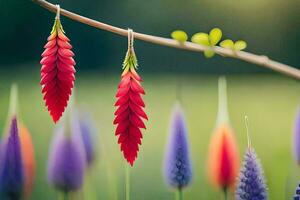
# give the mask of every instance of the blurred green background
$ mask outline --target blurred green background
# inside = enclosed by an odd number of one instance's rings
[[[140,65],[139,72],[145,80],[144,84],[147,94],[145,98],[149,120],[137,162],[131,172],[131,200],[164,200],[175,198],[172,192],[164,183],[162,172],[162,165],[171,109],[176,99],[176,91],[181,93],[182,103],[186,113],[193,159],[194,179],[193,184],[184,192],[185,199],[222,199],[221,192],[209,185],[205,174],[208,145],[211,133],[214,129],[217,110],[217,82],[219,74],[227,74],[230,118],[235,131],[239,146],[241,159],[246,147],[246,141],[244,121],[244,115],[248,114],[250,121],[250,128],[253,144],[261,160],[267,177],[270,199],[291,199],[289,195],[293,192],[300,177],[300,168],[296,166],[292,158],[291,147],[291,138],[293,123],[300,97],[300,88],[297,81],[281,76],[257,66],[236,60],[216,56],[211,59],[205,59],[201,54],[163,47],[136,41],[135,46]],[[172,30],[180,28],[186,30],[190,35],[199,31],[207,32],[214,27],[220,27],[224,33],[224,38],[243,39],[248,42],[248,51],[267,55],[274,59],[296,67],[300,64],[298,49],[300,45],[299,12],[300,2],[296,0],[246,0],[242,1],[230,0],[189,0],[185,1],[173,0],[153,0],[149,1],[133,0],[65,0],[51,2],[60,4],[64,8],[89,17],[124,28],[130,27],[139,32],[168,37]],[[54,127],[42,100],[39,83],[40,55],[52,26],[55,15],[27,0],[0,0],[0,95],[0,124],[4,127],[6,119],[10,85],[14,82],[19,84],[21,117],[31,132],[35,147],[37,163],[37,177],[32,199],[54,200],[58,195],[48,184],[46,175],[48,151]],[[88,174],[83,194],[87,200],[102,199],[124,199],[124,162],[118,146],[112,123],[114,110],[113,103],[122,63],[127,45],[127,39],[122,37],[86,26],[62,17],[62,23],[73,45],[77,63],[76,100],[78,105],[91,111],[97,123],[98,131],[97,147],[98,151],[97,161]]]
[[[162,166],[171,110],[176,98],[177,84],[180,79],[181,87],[182,104],[186,113],[193,162],[194,176],[193,184],[185,192],[185,199],[222,199],[222,193],[209,185],[205,172],[209,140],[215,125],[217,110],[217,76],[189,75],[159,75],[155,77],[146,75],[144,85],[147,92],[145,98],[149,119],[138,159],[131,171],[131,200],[174,199],[172,191],[165,185],[162,173]],[[245,114],[249,116],[251,134],[253,145],[261,159],[266,176],[270,199],[292,199],[286,198],[287,192],[293,192],[300,178],[300,168],[296,166],[291,154],[291,138],[292,128],[300,95],[300,89],[297,82],[289,79],[263,75],[251,76],[242,75],[238,76],[227,76],[229,107],[231,123],[234,128],[242,158],[247,146],[244,119]],[[97,123],[98,135],[96,142],[98,151],[97,162],[88,174],[84,191],[87,200],[102,199],[124,199],[125,188],[124,184],[125,162],[119,150],[112,123],[114,109],[113,105],[118,77],[108,73],[91,74],[87,73],[81,73],[77,81],[76,97],[77,105],[91,111]],[[58,194],[48,185],[46,173],[47,165],[47,158],[54,125],[43,104],[40,92],[38,73],[32,73],[29,77],[32,81],[23,78],[23,73],[19,73],[13,76],[1,77],[2,83],[0,87],[2,95],[0,102],[1,109],[0,118],[3,126],[6,118],[6,114],[9,98],[9,80],[16,79],[19,84],[21,117],[31,132],[36,151],[37,167],[37,177],[32,199],[54,200]]]

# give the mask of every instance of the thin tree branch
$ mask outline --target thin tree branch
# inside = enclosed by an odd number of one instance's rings
[[[296,68],[290,66],[270,59],[267,56],[254,54],[243,51],[235,51],[217,46],[212,48],[215,52],[215,53],[225,57],[229,57],[238,59],[261,66],[281,73],[300,80],[300,71]],[[155,36],[134,32],[134,38],[147,42],[169,47],[181,49],[198,52],[202,52],[208,49],[206,46],[197,44],[190,42],[185,42],[182,44],[177,41],[172,39]],[[123,36],[128,36],[128,30],[109,25],[71,12],[61,8],[60,14],[65,16],[73,20],[93,27],[111,32]],[[55,5],[48,2],[44,0],[31,0],[34,2],[45,8],[50,11],[55,13],[57,9]]]

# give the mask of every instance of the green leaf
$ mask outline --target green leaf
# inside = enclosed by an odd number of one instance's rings
[[[220,45],[221,47],[230,49],[234,49],[234,42],[232,40],[228,39],[224,40],[220,43]]]
[[[204,54],[206,58],[210,58],[214,56],[215,54],[215,52],[213,50],[209,49],[210,50],[206,50],[205,49]]]
[[[209,39],[211,46],[214,46],[221,40],[222,36],[222,32],[219,28],[215,28],[211,30],[209,34]]]
[[[181,30],[175,30],[177,31],[173,31],[171,34],[171,37],[179,42],[182,42],[180,43],[187,41],[188,37],[187,33]]]
[[[245,41],[241,40],[240,40],[236,42],[235,41],[234,48],[234,49],[239,51],[245,49],[247,47],[247,43]]]
[[[205,33],[199,32],[201,33],[197,33],[192,36],[191,40],[193,43],[202,44],[200,45],[210,46],[209,39],[209,37],[207,33]]]
[[[137,58],[135,54],[134,49],[128,49],[124,60],[123,63],[123,67],[121,68],[125,71],[126,69],[127,71],[131,68],[135,68],[135,70],[138,66],[138,63]]]

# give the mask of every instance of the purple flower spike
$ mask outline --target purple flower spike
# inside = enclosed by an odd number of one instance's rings
[[[95,158],[94,140],[95,132],[95,127],[94,122],[89,114],[85,113],[80,118],[79,123],[82,136],[82,138],[85,150],[86,156],[87,165],[91,165]]]
[[[50,151],[49,159],[48,164],[48,181],[56,188],[64,192],[76,191],[82,187],[84,177],[85,167],[85,154],[77,115],[75,115],[72,121],[71,134],[66,135],[64,126],[57,127],[56,132]]]
[[[296,191],[294,196],[294,200],[300,200],[300,183],[296,189]]]
[[[243,167],[241,170],[236,191],[236,200],[264,200],[268,199],[267,196],[267,191],[263,174],[263,170],[262,170],[260,162],[257,158],[257,156],[254,150],[255,149],[249,148],[246,153],[244,159]]]
[[[11,200],[17,200],[21,199],[23,188],[24,178],[23,171],[23,167],[21,153],[20,140],[18,130],[16,117],[13,117],[11,123],[8,136],[3,142],[5,142],[1,146],[0,170],[0,199]]]
[[[192,172],[191,161],[189,152],[189,148],[187,130],[184,114],[179,104],[176,104],[173,110],[172,118],[167,149],[165,158],[164,169],[164,173],[167,184],[172,187],[177,189],[181,189],[189,185],[192,179]]]
[[[294,135],[293,139],[294,147],[293,145],[294,149],[294,156],[296,161],[299,166],[300,164],[300,108],[298,108],[298,110],[295,122],[294,129]]]

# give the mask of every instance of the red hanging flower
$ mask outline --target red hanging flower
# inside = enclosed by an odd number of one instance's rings
[[[44,46],[45,50],[42,54],[42,60],[39,62],[42,64],[41,73],[41,80],[42,92],[44,95],[44,100],[49,112],[53,119],[55,123],[59,120],[66,107],[74,85],[75,75],[76,70],[74,69],[75,62],[73,58],[74,54],[71,49],[73,48],[69,42],[70,41],[65,35],[59,18],[56,18],[55,22],[52,29],[51,34],[48,38],[48,43]]]
[[[117,108],[115,112],[115,119],[113,123],[117,125],[116,129],[115,134],[119,137],[118,142],[125,158],[130,164],[132,166],[137,156],[139,149],[139,145],[141,145],[142,134],[141,129],[142,128],[146,129],[143,119],[148,120],[148,118],[144,110],[145,105],[141,95],[145,94],[143,87],[141,85],[142,80],[135,70],[137,67],[137,60],[133,48],[129,48],[124,61],[123,66],[124,71],[121,76],[121,81],[118,87],[118,90],[116,95],[117,99],[115,105]]]

